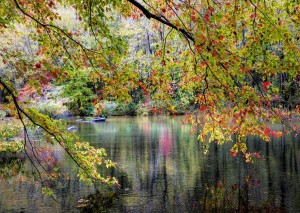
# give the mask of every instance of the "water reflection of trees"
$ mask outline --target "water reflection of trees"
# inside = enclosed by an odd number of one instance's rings
[[[122,189],[125,193],[121,198],[119,210],[154,211],[162,212],[181,211],[201,211],[205,208],[213,208],[211,204],[204,205],[203,201],[204,197],[213,199],[213,195],[208,195],[210,189],[220,187],[220,182],[224,187],[224,195],[228,201],[223,199],[221,208],[237,208],[243,211],[247,211],[241,206],[245,206],[250,210],[254,210],[274,207],[275,210],[288,208],[300,210],[300,206],[296,200],[300,200],[299,194],[295,189],[300,187],[299,176],[300,167],[299,138],[287,136],[281,140],[273,140],[270,144],[253,137],[248,138],[249,151],[254,152],[261,151],[262,159],[257,159],[254,164],[246,164],[243,158],[233,158],[229,154],[231,144],[226,144],[222,146],[215,144],[210,145],[208,154],[204,155],[202,144],[198,142],[195,136],[189,134],[189,127],[180,127],[180,121],[175,119],[146,118],[136,121],[125,122],[121,121],[116,125],[118,134],[104,136],[107,141],[103,144],[115,161],[119,162],[119,168],[111,173],[122,179]],[[237,194],[233,195],[232,187],[236,189]]]
[[[98,125],[94,125],[89,130],[89,124],[85,124],[81,127],[83,131],[83,137],[97,147],[104,147],[113,160],[119,163],[118,168],[111,171],[111,175],[117,176],[120,181],[123,194],[120,198],[120,203],[114,211],[125,211],[181,212],[188,211],[195,212],[207,209],[236,209],[243,211],[251,210],[256,211],[267,209],[271,210],[300,211],[300,194],[296,191],[300,186],[300,156],[299,137],[286,136],[281,140],[274,140],[268,143],[262,141],[254,137],[249,137],[247,144],[250,152],[260,152],[262,159],[256,159],[254,164],[247,164],[242,157],[234,158],[228,153],[232,144],[228,143],[221,146],[216,144],[210,144],[207,154],[204,154],[204,150],[196,135],[190,135],[190,125],[181,126],[180,118],[167,118],[120,118]],[[216,199],[218,194],[212,194],[211,189],[223,191],[223,199]]]
[[[201,169],[202,159],[200,151],[201,143],[197,145],[195,150],[195,142],[196,136],[192,139],[188,132],[182,134],[185,130],[181,131],[179,127],[174,125],[178,125],[178,122],[172,122],[172,120],[158,120],[154,123],[152,119],[147,118],[137,123],[127,123],[123,125],[118,124],[119,128],[117,132],[124,136],[126,131],[130,131],[135,136],[129,140],[124,137],[109,137],[109,145],[105,148],[113,151],[113,155],[120,164],[120,169],[127,172],[128,182],[121,181],[124,179],[124,175],[120,175],[119,178],[123,189],[128,189],[125,196],[122,196],[121,208],[141,208],[151,210],[158,210],[157,207],[167,210],[175,203],[182,204],[187,203],[189,198],[183,196],[182,192],[188,190],[192,191],[197,183],[197,177]],[[117,170],[114,174],[118,176]],[[181,209],[186,209],[182,205]]]
[[[42,187],[38,175],[35,175],[32,165],[24,155],[20,154],[13,156],[7,156],[3,153],[0,154],[0,191],[3,196],[0,196],[0,211],[3,212],[25,212],[61,212],[64,210],[69,210],[73,212],[78,201],[83,195],[95,190],[94,189],[80,183],[76,175],[76,171],[74,171],[74,177],[63,177],[63,176],[52,182],[47,182],[47,184],[53,184],[55,187],[55,191],[56,201],[52,197],[41,195]],[[70,165],[71,161],[68,162],[64,162],[68,165],[68,168],[64,167],[66,169],[78,168],[74,165]]]
[[[0,153],[0,180],[6,180],[18,175],[22,170],[23,169],[25,160],[23,156],[8,156],[4,155],[7,153]]]

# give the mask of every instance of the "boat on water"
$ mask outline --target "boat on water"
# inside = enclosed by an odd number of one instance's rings
[[[67,130],[67,131],[71,132],[75,131],[78,131],[78,127],[76,126],[70,126],[72,127],[68,127]]]
[[[106,121],[106,118],[104,117],[97,117],[91,120],[94,122],[102,122]]]

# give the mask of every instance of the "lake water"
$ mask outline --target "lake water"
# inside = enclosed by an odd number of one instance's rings
[[[75,122],[71,125],[77,125],[82,139],[88,141],[97,148],[105,148],[111,159],[118,163],[118,167],[109,173],[118,178],[121,185],[121,193],[116,205],[110,212],[201,212],[206,211],[267,212],[300,212],[300,137],[286,136],[267,143],[250,136],[247,141],[250,152],[260,152],[262,157],[247,165],[242,158],[233,158],[230,154],[231,143],[221,145],[211,144],[207,151],[197,139],[197,135],[190,134],[190,125],[182,125],[180,117],[162,117],[138,118],[114,117],[102,123]],[[0,212],[76,212],[76,202],[83,195],[91,191],[76,181],[71,181],[60,188],[57,202],[49,198],[41,196],[38,185],[28,184],[16,174],[5,177],[0,167]],[[12,164],[18,172],[19,162]],[[31,168],[26,161],[22,167]],[[75,166],[70,164],[71,170],[76,170]]]

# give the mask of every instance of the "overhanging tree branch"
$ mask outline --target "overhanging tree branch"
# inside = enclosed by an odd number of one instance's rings
[[[24,137],[25,143],[26,143],[26,137],[28,137],[26,126],[23,119],[22,120],[22,115],[23,115],[27,118],[28,118],[31,123],[39,127],[43,130],[48,134],[52,136],[56,142],[60,145],[75,163],[75,164],[85,172],[88,177],[91,177],[88,173],[86,169],[81,165],[72,152],[73,151],[68,148],[70,147],[65,146],[64,140],[65,140],[62,134],[60,133],[55,132],[51,132],[48,128],[48,127],[35,121],[30,115],[23,110],[19,104],[16,96],[11,88],[0,78],[0,84],[4,87],[11,97],[15,106],[23,127],[25,131]],[[30,157],[28,156],[31,162],[39,173],[40,173],[38,168],[35,165]],[[24,144],[24,149],[25,147],[26,144]],[[28,155],[26,151],[26,148],[25,151],[27,155]]]
[[[46,29],[49,29],[55,32],[55,33],[59,33],[57,31],[61,32],[61,33],[77,45],[81,48],[91,65],[94,69],[95,69],[94,65],[91,59],[87,53],[87,52],[91,52],[95,54],[100,54],[105,60],[109,62],[108,58],[106,57],[101,53],[88,48],[82,44],[78,41],[73,38],[69,33],[57,26],[52,24],[43,23],[33,16],[26,12],[24,11],[26,10],[22,9],[17,0],[14,0],[16,6],[23,14],[31,19],[37,23],[37,24]],[[54,29],[56,30],[53,30]]]
[[[134,0],[128,0],[129,2],[141,10],[144,15],[149,19],[154,19],[172,28],[181,33],[187,38],[192,41],[195,42],[195,40],[193,34],[185,30],[186,29],[176,27],[173,23],[169,22],[167,19],[165,20],[161,17],[152,13],[141,4],[138,2]]]

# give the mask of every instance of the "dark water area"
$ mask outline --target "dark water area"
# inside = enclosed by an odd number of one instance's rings
[[[121,196],[118,205],[113,211],[126,212],[200,212],[206,209],[215,210],[259,211],[300,212],[300,171],[300,154],[299,137],[287,136],[281,139],[274,139],[268,143],[250,136],[247,141],[250,152],[260,152],[262,158],[256,160],[250,164],[245,162],[243,158],[233,158],[230,154],[231,143],[221,145],[211,144],[208,150],[204,149],[202,144],[197,140],[197,135],[190,135],[190,125],[182,126],[181,118],[158,117],[150,118],[112,118],[105,123],[79,124],[79,130],[82,137],[97,147],[104,147],[113,160],[120,165],[111,173],[119,179],[121,186],[125,193]]]
[[[109,212],[252,212],[300,212],[300,138],[289,135],[279,139],[273,139],[268,143],[254,137],[248,137],[247,141],[250,152],[260,152],[262,159],[254,159],[254,163],[246,163],[240,156],[236,158],[230,156],[231,143],[220,145],[212,143],[207,150],[197,139],[197,135],[190,133],[190,125],[182,125],[181,117],[153,117],[147,118],[113,117],[104,122],[74,122],[82,139],[89,142],[97,148],[105,148],[109,157],[118,163],[118,167],[110,171],[108,175],[112,175],[118,178],[121,188],[117,203]],[[49,198],[41,196],[37,186],[23,184],[18,180],[1,177],[1,167],[0,170],[0,212],[76,212],[76,201],[90,190],[77,182],[71,182],[65,185],[60,192],[61,199],[59,203],[53,201]],[[70,164],[71,170],[77,170]]]

